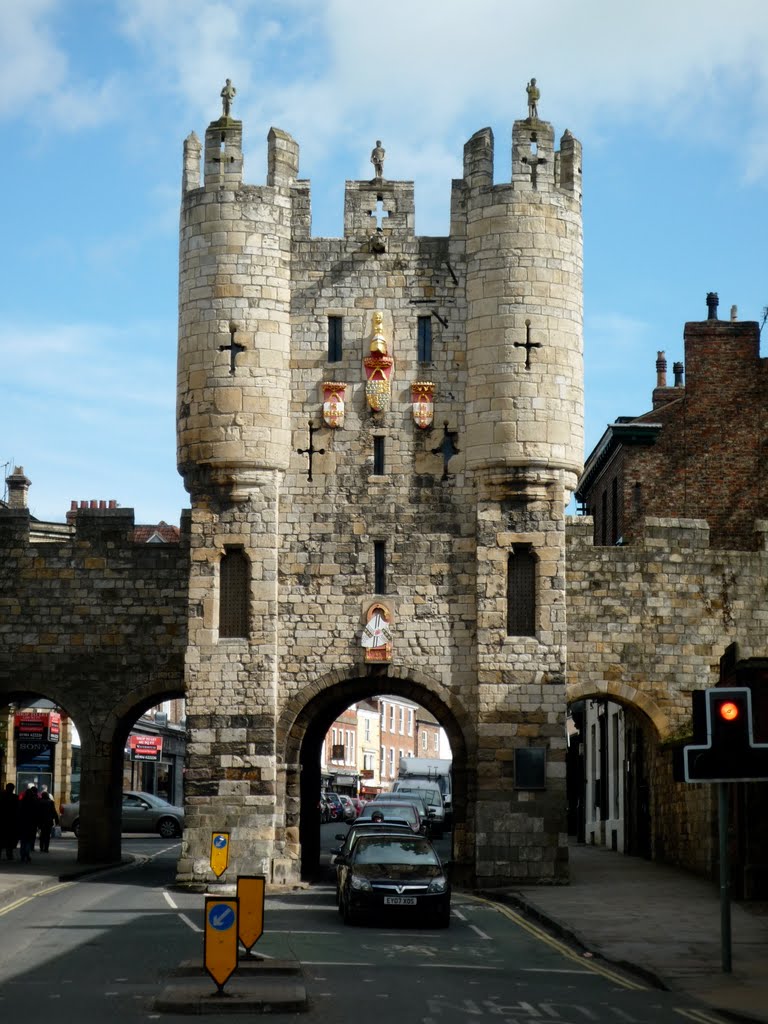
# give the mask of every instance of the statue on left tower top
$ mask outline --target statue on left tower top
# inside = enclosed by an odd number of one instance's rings
[[[220,94],[222,102],[222,107],[223,117],[228,118],[230,117],[231,107],[236,94],[236,89],[232,84],[230,79],[226,79],[225,85],[222,89]]]

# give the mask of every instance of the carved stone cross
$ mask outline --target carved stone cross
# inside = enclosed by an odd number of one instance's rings
[[[230,323],[229,327],[230,335],[230,345],[219,345],[219,351],[230,351],[230,375],[234,375],[236,368],[236,358],[239,353],[245,350],[245,346],[241,345],[235,341],[235,335],[237,331],[236,325]]]
[[[526,330],[526,342],[515,342],[513,347],[522,347],[526,349],[526,357],[525,366],[526,370],[530,370],[530,357],[532,349],[542,347],[542,343],[536,343],[531,341],[530,337],[531,321],[527,318],[525,322]]]
[[[307,449],[297,449],[298,454],[308,454],[308,481],[312,482],[312,462],[314,454],[325,455],[325,449],[315,449],[313,442],[313,434],[321,428],[315,427],[310,420],[308,423],[309,439],[309,445]]]
[[[378,198],[375,208],[374,208],[369,211],[369,215],[376,218],[376,223],[377,229],[381,229],[383,226],[383,220],[385,217],[389,217],[389,213],[384,209],[384,205],[382,199]]]
[[[535,190],[537,189],[538,171],[539,166],[547,162],[545,158],[539,157],[532,146],[531,154],[522,158],[522,162],[529,166],[531,175],[531,187]]]

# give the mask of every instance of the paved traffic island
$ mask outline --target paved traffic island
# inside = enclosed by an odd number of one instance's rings
[[[300,964],[296,961],[262,959],[255,956],[241,956],[236,969],[220,992],[201,961],[185,961],[170,974],[173,979],[162,991],[153,1004],[155,1011],[188,1015],[303,1012],[309,1008]]]

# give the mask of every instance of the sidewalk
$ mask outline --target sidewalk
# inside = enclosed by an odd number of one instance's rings
[[[45,854],[36,849],[32,854],[32,863],[20,863],[18,846],[13,861],[0,860],[0,911],[17,900],[32,895],[61,881],[72,880],[109,867],[117,867],[121,863],[84,865],[77,863],[77,841],[74,836],[68,835],[62,838],[51,839],[49,852]],[[131,858],[123,856],[122,864],[128,862]]]
[[[768,909],[767,905],[732,904],[732,974],[722,974],[721,961],[719,892],[716,885],[684,871],[596,847],[572,845],[570,886],[534,886],[486,892],[489,897],[515,905],[610,963],[630,967],[671,990],[684,992],[728,1016],[768,1024]],[[52,841],[49,855],[35,852],[31,864],[0,861],[0,908],[64,880],[69,880],[110,866],[77,864],[77,842],[70,836]]]
[[[684,871],[594,846],[572,845],[570,849],[571,885],[559,887],[535,886],[505,890],[503,898],[606,961],[633,968],[670,990],[684,992],[727,1016],[768,1023],[768,904],[731,904],[732,974],[722,973],[720,905],[718,885]],[[499,900],[497,890],[484,894]]]

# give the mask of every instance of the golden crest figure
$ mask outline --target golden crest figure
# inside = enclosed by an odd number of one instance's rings
[[[389,408],[391,391],[391,377],[394,361],[388,353],[386,340],[383,331],[383,314],[377,310],[373,313],[372,338],[370,345],[370,354],[363,360],[366,374],[366,397],[369,407],[376,412],[385,411]]]

